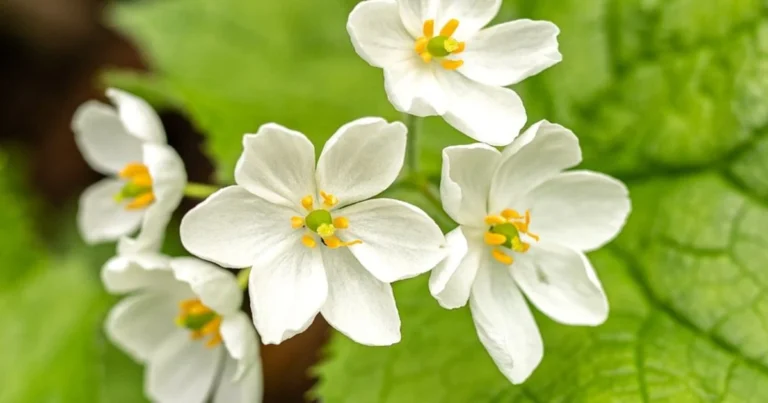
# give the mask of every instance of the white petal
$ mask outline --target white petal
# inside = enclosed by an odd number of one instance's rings
[[[581,152],[578,139],[570,130],[558,125],[543,121],[531,127],[519,140],[524,143],[522,147],[516,142],[509,146],[512,151],[505,150],[500,164],[493,178],[489,200],[489,210],[496,213],[508,208],[518,208],[520,203],[530,190],[549,179],[557,175],[562,171],[576,165],[581,162]]]
[[[175,333],[183,332],[175,325],[175,318],[178,312],[178,301],[173,300],[170,295],[161,293],[149,293],[130,296],[121,301],[109,312],[105,324],[105,332],[112,342],[139,362],[144,362],[170,337]]]
[[[363,118],[344,125],[327,141],[319,159],[316,175],[318,189],[336,196],[341,203],[336,208],[370,198],[384,191],[394,182],[402,167],[405,154],[407,128],[401,122],[389,123],[380,118]]]
[[[194,255],[226,267],[241,268],[251,266],[258,256],[274,248],[277,243],[295,231],[290,224],[290,218],[295,214],[293,210],[266,201],[253,195],[240,186],[231,186],[218,191],[186,214],[181,223],[180,235],[184,247]]]
[[[503,0],[441,0],[436,11],[436,32],[447,22],[452,19],[457,19],[460,23],[454,37],[460,40],[464,40],[470,37],[479,31],[489,23],[498,13]]]
[[[263,376],[261,363],[259,362],[248,371],[245,376],[237,381],[234,381],[238,365],[237,361],[229,357],[225,357],[224,362],[224,367],[213,399],[213,403],[261,403],[263,398]]]
[[[218,313],[225,316],[239,312],[242,301],[242,292],[234,275],[227,271],[213,264],[195,258],[183,257],[172,259],[170,262],[175,278],[188,284],[203,304],[209,307]]]
[[[331,326],[360,344],[378,346],[387,346],[400,342],[400,321],[391,286],[378,280],[369,273],[365,269],[347,248],[331,249],[323,248],[323,261],[328,279],[328,298],[320,311]]]
[[[170,269],[170,258],[157,254],[140,254],[142,255],[118,256],[114,257],[107,261],[102,268],[101,277],[106,289],[112,293],[126,293],[142,289],[154,288],[161,289],[169,284],[177,282]]]
[[[475,277],[485,250],[482,243],[482,232],[472,228],[460,227],[447,234],[446,238],[449,251],[448,257],[432,270],[429,282],[429,288],[431,293],[443,308],[454,309],[462,307],[467,303]],[[468,232],[465,237],[464,231]]]
[[[78,215],[78,223],[80,231],[85,241],[90,244],[112,241],[116,240],[122,236],[135,232],[139,226],[144,213],[140,211],[129,211],[122,205],[115,201],[114,196],[119,193],[124,185],[122,181],[111,179],[104,179],[87,188],[80,197]]]
[[[559,33],[558,27],[552,23],[547,21],[516,20],[483,30],[467,41],[466,50],[459,56],[465,62],[458,71],[473,80],[484,84],[498,86],[510,86],[536,74],[562,61],[562,56],[559,51],[557,37]]]
[[[141,141],[127,132],[114,108],[97,101],[88,101],[79,107],[73,116],[72,127],[77,145],[87,163],[95,170],[104,174],[114,174],[120,171],[129,163],[142,161]]]
[[[349,249],[365,268],[381,281],[388,283],[416,276],[432,269],[446,256],[445,237],[435,222],[425,213],[417,207],[397,200],[387,199],[375,199],[362,202],[339,210],[338,215],[349,219],[349,228],[338,232],[338,236],[345,242],[361,240],[362,244],[352,245]]]
[[[479,338],[500,370],[512,383],[517,384],[524,382],[538,365],[543,357],[543,345],[539,331],[529,308],[506,267],[489,258],[485,258],[477,275],[470,298],[470,307]]]
[[[582,251],[591,251],[599,248],[614,238],[623,227],[631,208],[628,190],[623,183],[609,176],[589,171],[574,171],[561,174],[545,182],[530,192],[523,204],[530,207],[532,218],[530,231],[542,237],[543,241],[561,244]]]
[[[541,311],[556,321],[568,325],[584,325],[595,326],[603,323],[608,317],[608,302],[591,264],[583,253],[551,243],[539,243],[532,246],[528,253],[517,255],[515,263],[509,267],[515,279],[529,300]]]
[[[148,142],[162,144],[166,144],[166,135],[159,117],[149,104],[142,99],[126,92],[117,89],[111,88],[106,91],[107,96],[115,104],[124,127],[131,134],[144,142]]]
[[[206,402],[213,389],[213,385],[218,375],[224,354],[221,348],[206,348],[202,342],[191,340],[188,334],[182,333],[165,342],[148,363],[147,367],[145,385],[147,395],[154,401],[162,403],[201,403]]]
[[[255,262],[250,275],[249,286],[254,323],[265,344],[277,344],[305,330],[310,325],[326,299],[328,291],[328,285],[320,254],[319,246],[315,248],[307,248],[301,244],[301,232],[296,232],[288,236],[279,244],[274,245]]]
[[[471,144],[473,145],[448,147],[443,150],[443,161],[441,185],[440,189],[443,208],[450,217],[461,225],[480,227],[485,227],[483,219],[487,214],[487,204],[492,176],[502,155],[498,150],[484,144]]]
[[[243,141],[244,150],[236,166],[235,177],[237,184],[247,189],[252,193],[273,203],[291,207],[301,208],[300,200],[309,195],[315,195],[315,156],[314,147],[310,141],[301,133],[293,131],[276,124],[267,124],[260,127],[256,134],[248,134],[244,136]]]
[[[259,355],[260,343],[252,322],[245,313],[239,311],[231,315],[224,317],[220,330],[225,345],[230,357],[238,361],[237,370],[233,375],[233,379],[238,380],[255,366],[260,366],[260,359]]]
[[[430,19],[434,19],[436,14],[438,4],[441,0],[397,0],[399,8],[400,17],[405,27],[414,39],[423,36],[423,28],[424,22]]]
[[[527,120],[526,112],[521,99],[513,90],[506,88],[486,85],[472,81],[455,71],[450,71],[440,68],[437,72],[437,79],[449,102],[448,110],[443,116],[446,121],[454,127],[475,140],[496,146],[502,146],[511,143],[517,136]]]
[[[347,29],[354,47],[358,54],[370,64],[376,67],[386,67],[412,57],[415,52],[414,48],[415,40],[404,27],[398,11],[396,0],[368,0],[358,4],[350,14],[347,25]]]
[[[437,63],[425,63],[414,53],[412,57],[401,62],[392,65],[384,69],[385,89],[389,100],[398,111],[417,116],[425,116],[442,115],[447,112],[448,104],[445,93],[436,76],[437,69],[442,69]]]

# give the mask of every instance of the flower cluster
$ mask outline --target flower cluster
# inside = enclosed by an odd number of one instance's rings
[[[101,276],[109,292],[129,295],[113,308],[105,327],[110,339],[147,368],[146,394],[157,402],[249,402],[261,400],[262,378],[258,351],[260,342],[278,344],[305,330],[319,313],[337,330],[362,345],[388,346],[400,342],[400,319],[390,284],[430,272],[429,291],[441,306],[451,310],[469,304],[479,338],[503,374],[515,384],[525,381],[541,361],[544,346],[527,302],[562,324],[596,326],[607,320],[609,302],[585,253],[600,247],[618,235],[631,208],[627,189],[620,181],[590,171],[567,171],[582,162],[578,138],[567,128],[542,120],[518,136],[527,119],[521,98],[508,87],[559,62],[558,28],[550,22],[520,20],[484,28],[500,9],[501,0],[364,0],[351,12],[347,28],[356,51],[367,62],[384,70],[386,92],[395,109],[414,116],[441,115],[449,124],[482,143],[445,148],[439,194],[443,209],[459,226],[445,235],[429,215],[410,203],[376,196],[411,177],[400,175],[409,146],[407,126],[379,118],[363,118],[342,126],[325,144],[316,161],[315,145],[303,134],[270,122],[243,137],[243,151],[234,171],[235,185],[213,189],[181,220],[180,233],[184,248],[199,258],[166,256],[160,253],[166,227],[183,195],[200,196],[187,181],[182,161],[167,143],[160,120],[144,100],[112,88],[106,92],[115,107],[96,102],[85,103],[73,117],[73,130],[84,157],[95,170],[110,176],[85,191],[80,201],[79,226],[87,243],[118,241],[117,256],[105,263]],[[242,310],[246,288],[253,321]]]

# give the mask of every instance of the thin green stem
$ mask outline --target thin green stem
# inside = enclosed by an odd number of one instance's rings
[[[199,199],[204,199],[208,197],[214,193],[219,190],[219,187],[212,185],[196,183],[188,183],[185,188],[184,191],[185,196],[192,198]]]
[[[404,116],[404,120],[408,130],[406,148],[406,167],[408,172],[412,174],[419,172],[419,137],[422,127],[422,118],[413,115],[405,114]]]
[[[250,267],[244,269],[239,272],[237,276],[237,280],[238,284],[242,290],[244,290],[248,288],[249,281],[249,277],[251,272],[251,268]]]

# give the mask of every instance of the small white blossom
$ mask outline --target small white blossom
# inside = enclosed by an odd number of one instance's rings
[[[184,165],[177,153],[167,144],[165,134],[159,118],[146,102],[130,94],[114,89],[108,89],[107,95],[117,108],[95,101],[88,101],[77,110],[73,118],[72,126],[77,144],[85,159],[92,168],[108,177],[89,187],[81,196],[78,217],[79,228],[85,240],[90,244],[117,240],[133,233],[141,226],[141,232],[136,240],[126,239],[127,244],[137,242],[136,249],[142,249],[146,245],[159,243],[172,214],[182,199],[186,180]]]
[[[400,111],[419,116],[440,115],[450,124],[476,140],[493,145],[507,145],[516,137],[527,121],[525,109],[519,96],[513,91],[504,87],[517,83],[561,61],[557,39],[560,30],[554,24],[544,21],[518,20],[483,29],[499,12],[502,0],[368,0],[359,3],[350,15],[347,27],[357,53],[371,65],[384,69],[385,85],[390,102]]]
[[[563,324],[595,326],[604,322],[608,313],[608,303],[595,272],[584,252],[597,249],[615,237],[623,226],[630,209],[628,191],[622,183],[608,176],[588,171],[563,171],[580,163],[581,153],[577,138],[568,129],[546,122],[539,122],[501,152],[482,144],[451,147],[444,149],[441,191],[444,210],[461,225],[447,235],[450,256],[433,271],[430,280],[430,291],[444,307],[451,309],[469,304],[480,339],[502,372],[514,383],[522,383],[539,364],[543,354],[543,346],[537,326],[523,296],[546,315]]]
[[[261,401],[263,385],[258,338],[247,315],[239,310],[243,294],[232,274],[209,263],[192,258],[172,258],[154,253],[138,252],[113,258],[103,267],[102,278],[107,289],[114,293],[132,293],[114,307],[107,317],[106,332],[112,341],[137,361],[146,365],[145,392],[148,398],[157,403],[252,403]]]
[[[305,330],[319,312],[334,327],[357,342],[373,345],[388,345],[400,341],[400,320],[389,283],[425,273],[445,257],[445,237],[431,218],[418,208],[400,201],[388,199],[366,200],[384,191],[393,183],[402,167],[405,153],[406,129],[402,123],[389,123],[379,118],[364,118],[341,127],[325,145],[316,167],[314,146],[303,134],[272,124],[263,125],[256,134],[244,136],[244,151],[236,167],[235,178],[238,185],[222,189],[184,216],[181,227],[182,242],[191,253],[224,266],[235,268],[252,267],[249,289],[255,325],[265,343],[277,344]]]

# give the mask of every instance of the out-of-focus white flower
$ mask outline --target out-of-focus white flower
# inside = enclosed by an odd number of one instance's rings
[[[631,208],[625,184],[607,176],[589,171],[562,172],[581,162],[581,152],[577,138],[568,129],[546,122],[535,125],[502,152],[482,144],[451,147],[444,149],[441,191],[444,210],[461,225],[447,235],[450,256],[433,271],[430,280],[430,290],[442,306],[451,309],[465,305],[468,300],[480,339],[502,372],[514,383],[522,383],[539,364],[543,354],[543,346],[538,329],[523,296],[549,317],[563,324],[595,326],[604,322],[608,313],[608,303],[595,272],[584,252],[597,249],[615,237],[623,226]]]
[[[116,305],[109,314],[105,326],[108,338],[137,361],[146,365],[145,382],[145,393],[153,401],[161,403],[201,403],[209,401],[216,403],[249,403],[261,401],[263,384],[258,338],[247,315],[240,311],[242,292],[232,274],[212,264],[193,258],[172,258],[154,253],[142,252],[113,258],[103,267],[102,278],[107,289],[114,293],[132,293]]]
[[[186,174],[182,160],[172,148],[166,144],[166,137],[159,118],[148,104],[136,96],[114,89],[109,89],[106,93],[116,107],[89,100],[77,110],[73,118],[72,126],[77,144],[85,159],[92,168],[108,177],[88,188],[81,196],[78,217],[79,228],[84,239],[91,244],[116,240],[133,233],[141,226],[141,231],[135,242],[147,245],[160,243],[171,215],[181,201],[186,183]],[[137,251],[144,246],[136,246]]]
[[[262,125],[257,134],[244,136],[244,151],[236,167],[235,178],[238,185],[221,190],[189,212],[181,222],[181,241],[191,253],[229,268],[252,267],[249,289],[255,325],[265,343],[277,344],[305,330],[319,311],[331,325],[357,342],[372,345],[388,345],[400,341],[400,320],[389,283],[421,274],[435,266],[445,255],[445,237],[433,220],[421,210],[404,202],[388,199],[366,200],[385,190],[393,183],[402,167],[405,152],[406,128],[402,123],[389,123],[379,118],[365,118],[350,123],[340,128],[326,144],[315,167],[315,151],[311,142],[302,134],[274,124]]]
[[[522,101],[515,92],[504,87],[517,83],[561,61],[557,39],[560,30],[554,24],[544,21],[518,20],[483,29],[498,13],[502,0],[369,0],[359,3],[350,15],[347,27],[357,53],[371,65],[384,69],[386,91],[390,101],[400,111],[419,116],[440,115],[450,124],[476,140],[493,145],[508,145],[519,133],[527,119]]]

